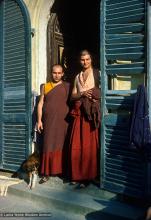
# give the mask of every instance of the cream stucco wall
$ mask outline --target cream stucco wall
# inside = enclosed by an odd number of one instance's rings
[[[54,2],[54,0],[24,0],[25,3],[29,12],[31,21],[31,28],[35,29],[35,33],[32,39],[32,90],[33,90],[39,93],[40,84],[46,82],[47,68],[47,50],[46,46],[47,32],[47,26],[50,14],[50,9],[52,6]]]

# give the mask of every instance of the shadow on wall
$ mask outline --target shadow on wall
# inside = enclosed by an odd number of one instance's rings
[[[124,201],[130,201],[129,199],[130,197],[134,198],[140,202],[146,197],[147,183],[147,163],[144,152],[140,150],[135,147],[130,146],[130,130],[132,119],[131,114],[129,114],[133,111],[134,95],[128,96],[117,96],[112,95],[107,97],[106,102],[108,113],[106,114],[105,121],[104,129],[105,133],[105,149],[103,149],[104,157],[104,165],[103,176],[104,178],[102,184],[105,189],[126,196],[123,196]]]
[[[32,141],[34,144],[34,151],[39,152],[41,155],[42,150],[43,134],[39,134],[37,131],[37,126],[36,128],[37,124],[36,126],[37,122],[37,108],[40,97],[42,90],[44,84],[41,84],[40,87],[40,95],[39,95],[35,92],[33,90],[32,97],[32,101],[33,99],[32,106]]]

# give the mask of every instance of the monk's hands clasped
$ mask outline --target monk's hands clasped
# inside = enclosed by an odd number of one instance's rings
[[[90,99],[92,99],[92,89],[85,91],[81,93],[81,96],[84,96]]]

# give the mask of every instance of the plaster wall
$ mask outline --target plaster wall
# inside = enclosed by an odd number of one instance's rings
[[[34,35],[32,38],[32,90],[39,93],[40,91],[40,86],[41,84],[46,82],[47,72],[47,50],[46,46],[47,40],[47,25],[49,20],[50,14],[50,10],[54,2],[54,0],[24,0],[25,3],[29,12],[31,21],[31,27],[33,30]]]

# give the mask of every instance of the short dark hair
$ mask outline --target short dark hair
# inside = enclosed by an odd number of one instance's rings
[[[91,55],[90,56],[92,60],[92,56],[90,52],[91,51],[89,51],[86,49],[82,50],[81,50],[79,54],[79,57],[87,55]]]

